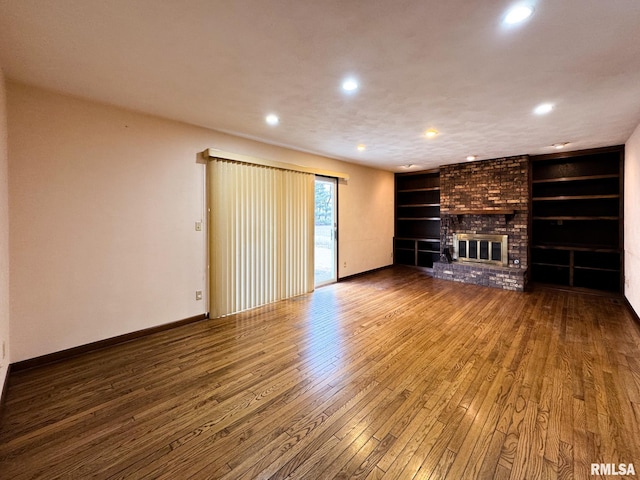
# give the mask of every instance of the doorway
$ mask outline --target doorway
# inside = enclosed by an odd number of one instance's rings
[[[316,287],[336,282],[337,278],[337,179],[328,177],[316,176],[315,183],[315,237],[314,242],[315,254],[314,275]]]

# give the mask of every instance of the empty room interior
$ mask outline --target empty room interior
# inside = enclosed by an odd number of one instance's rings
[[[6,0],[0,8],[0,478],[295,479],[530,479],[637,478],[640,468],[640,2],[628,0],[347,1]]]

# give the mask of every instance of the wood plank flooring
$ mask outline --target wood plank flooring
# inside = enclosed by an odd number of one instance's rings
[[[234,479],[557,479],[606,478],[590,475],[590,463],[633,463],[640,470],[640,331],[619,299],[542,288],[523,294],[436,280],[418,270],[396,267],[319,289],[311,294],[222,319],[199,322],[47,366],[12,374],[0,428],[0,479],[69,478]]]

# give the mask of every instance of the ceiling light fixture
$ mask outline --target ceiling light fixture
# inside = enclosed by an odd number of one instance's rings
[[[430,128],[425,132],[425,136],[428,138],[432,138],[436,137],[439,133],[436,129]]]
[[[477,159],[477,156],[475,155],[470,155],[466,157],[466,160],[469,161],[473,161]]]
[[[279,118],[277,115],[273,114],[270,114],[265,117],[265,119],[266,123],[272,126],[278,125],[279,123]]]
[[[412,164],[406,164],[408,165],[404,165],[401,167],[405,169],[409,169],[415,166]]]
[[[554,105],[550,103],[544,103],[539,105],[532,111],[536,114],[539,115],[543,115],[548,113],[552,111],[554,107]]]
[[[552,144],[552,148],[553,147],[556,149],[561,149],[570,144],[568,143],[570,142],[561,142],[563,143],[558,143]]]
[[[365,150],[366,148],[367,147],[363,144],[359,144],[357,147],[357,150],[361,152]]]
[[[352,92],[358,89],[359,85],[357,81],[353,78],[349,78],[345,80],[344,80],[342,84],[342,87],[344,91],[348,92]]]
[[[505,16],[503,21],[507,25],[514,25],[522,22],[528,19],[532,15],[534,10],[532,6],[528,5],[516,5],[509,10]]]

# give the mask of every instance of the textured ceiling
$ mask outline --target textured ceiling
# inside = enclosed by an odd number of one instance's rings
[[[553,152],[552,143],[567,142],[572,150],[624,143],[640,121],[640,0],[537,0],[533,17],[520,27],[505,28],[500,22],[511,2],[494,0],[313,0],[0,0],[0,64],[9,79],[297,149],[392,170],[410,163],[422,168],[464,161],[466,156],[474,153],[479,159]],[[339,85],[348,74],[358,77],[361,87],[355,94],[345,95]],[[535,116],[531,109],[543,102],[553,102],[557,107],[547,116]],[[265,114],[276,112],[282,120],[276,128],[264,124]],[[441,134],[431,141],[422,135],[427,128],[436,128]],[[361,143],[368,147],[363,153],[355,149]]]

